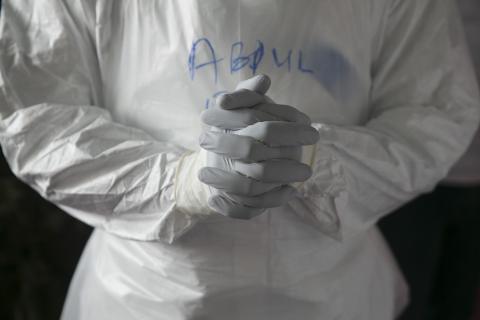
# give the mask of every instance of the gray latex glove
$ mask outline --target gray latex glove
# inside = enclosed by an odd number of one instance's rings
[[[270,82],[267,76],[258,76],[241,83],[235,92],[220,97],[217,102],[217,107],[204,112],[202,119],[204,123],[215,128],[206,132],[201,136],[200,145],[210,152],[206,168],[200,169],[199,180],[220,191],[210,197],[209,204],[214,210],[230,217],[248,219],[260,214],[267,208],[285,205],[297,192],[289,183],[304,181],[310,177],[311,169],[306,165],[299,162],[302,146],[317,143],[319,133],[309,125],[310,121],[307,116],[290,106],[277,105],[263,94],[269,86]],[[249,90],[249,86],[255,90]]]
[[[291,106],[276,104],[268,97],[256,91],[246,89],[244,84],[240,88],[233,92],[219,96],[214,107],[207,110],[202,113],[202,119],[203,123],[213,127],[229,130],[235,130],[244,128],[258,122],[271,121],[281,121],[292,122],[307,125],[311,123],[309,117]],[[246,81],[254,85],[253,78]]]

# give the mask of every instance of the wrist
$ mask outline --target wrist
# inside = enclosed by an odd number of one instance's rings
[[[209,186],[201,182],[198,178],[198,173],[201,168],[206,166],[206,158],[207,152],[202,149],[199,151],[183,155],[179,161],[176,169],[175,184],[175,196],[176,208],[183,213],[191,215],[200,215],[207,216],[216,213],[208,206],[208,199],[212,192]]]

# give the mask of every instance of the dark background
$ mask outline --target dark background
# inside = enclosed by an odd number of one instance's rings
[[[479,186],[461,187],[440,187],[432,193],[419,198],[383,220],[381,226],[398,259],[400,265],[411,285],[412,303],[402,320],[448,319],[453,320],[480,320],[480,295],[477,299],[480,265],[480,182]],[[77,221],[44,200],[28,187],[17,180],[10,172],[0,153],[0,319],[25,320],[45,320],[58,319],[70,280],[83,247],[91,231],[89,227]],[[459,0],[463,11],[466,28],[475,58],[480,60],[480,0]]]

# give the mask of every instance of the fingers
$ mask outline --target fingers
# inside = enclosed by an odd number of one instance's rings
[[[234,172],[229,172],[221,169],[209,167],[204,167],[199,172],[198,177],[200,181],[216,189],[233,194],[248,196],[254,196],[262,194],[279,187],[280,184],[268,183],[251,179]]]
[[[275,104],[265,96],[261,96],[254,92],[241,90],[243,91],[239,91],[222,95],[217,100],[217,110],[237,110],[243,108],[252,108],[271,116],[270,118],[280,121],[294,122],[309,125],[311,122],[309,117],[295,108],[287,105]]]
[[[235,135],[248,136],[254,139],[261,141],[271,147],[301,146],[314,144],[318,142],[319,138],[319,134],[316,129],[308,125],[297,123],[274,121],[267,121],[263,122],[258,122],[239,130],[235,131]]]
[[[266,75],[262,74],[255,76],[251,78],[240,82],[237,86],[235,90],[235,91],[245,89],[258,93],[261,95],[265,95],[270,87],[271,83],[271,79]]]
[[[219,108],[211,108],[202,112],[201,117],[202,122],[206,125],[224,129],[236,130],[259,122],[272,121],[281,121],[301,124],[309,126],[310,124],[310,119],[304,114],[292,107],[288,106],[272,104],[263,104],[252,108],[241,108],[233,110],[227,110]],[[277,113],[273,110],[278,106]]]
[[[247,207],[233,201],[224,196],[216,195],[211,197],[208,201],[209,206],[215,211],[223,215],[231,218],[240,219],[246,220],[251,219],[261,214],[265,211],[265,208],[257,208]]]
[[[259,215],[265,211],[265,209],[283,206],[296,196],[297,192],[292,186],[281,186],[264,194],[256,196],[243,196],[226,193],[221,193],[211,196],[208,201],[209,206],[218,213],[232,218],[241,219],[250,219]]]
[[[258,104],[268,102],[265,96],[254,91],[249,90],[245,89],[241,89],[233,92],[220,95],[216,100],[216,105],[223,109],[229,110],[241,108],[247,108],[252,107]]]
[[[263,213],[265,209],[284,205],[296,195],[296,190],[287,184],[308,180],[312,173],[310,167],[298,161],[304,145],[315,144],[318,140],[318,132],[311,127],[309,117],[291,106],[275,104],[266,94],[272,81],[266,76],[260,75],[239,83],[234,92],[219,96],[215,107],[203,112],[201,117],[204,124],[224,130],[232,130],[236,132],[206,131],[199,140],[202,147],[223,159],[229,159],[228,171],[221,169],[211,162],[214,167],[203,167],[199,173],[199,180],[222,192],[210,197],[209,204],[214,210],[229,217],[241,219],[250,219]]]
[[[265,94],[269,87],[271,82],[267,76],[260,75],[241,82],[235,91],[227,94],[220,95],[217,99],[215,108],[209,109],[202,117],[205,123],[209,125],[217,124],[218,127],[233,129],[240,128],[243,123],[229,121],[228,124],[224,122],[234,117],[234,113],[226,113],[221,111],[232,110],[230,111],[241,112],[246,116],[246,112],[251,112],[253,117],[249,122],[251,125],[256,118],[265,119],[264,121],[283,121],[299,123],[309,125],[311,122],[309,117],[295,108],[287,105],[280,105],[275,103],[269,98]],[[248,109],[248,111],[243,110]]]
[[[225,110],[217,108],[212,108],[202,112],[201,116],[201,120],[204,124],[222,129],[234,130],[246,127],[257,122],[272,121],[279,121],[280,119],[262,111],[250,108],[245,108],[233,110]]]
[[[255,114],[262,114],[262,117],[271,121],[275,120],[280,121],[292,122],[301,124],[310,125],[311,122],[309,117],[295,108],[287,105],[283,105],[267,102],[265,96],[261,96],[254,92],[243,90],[219,96],[217,103],[219,107],[206,111],[212,114],[218,113],[220,114],[222,110],[235,110],[235,112],[243,111],[245,113],[246,111],[241,108],[246,108]]]
[[[272,115],[284,121],[293,122],[309,125],[312,123],[309,117],[295,108],[287,105],[276,104],[270,100],[270,102],[260,104],[254,107],[256,109]]]
[[[293,187],[286,185],[275,189],[263,194],[256,196],[243,196],[231,194],[225,194],[224,196],[232,200],[245,206],[256,208],[270,208],[279,207],[284,205],[294,198],[297,192]]]
[[[233,165],[235,171],[252,179],[268,183],[274,183],[287,184],[295,182],[302,182],[307,180],[312,174],[312,170],[308,165],[292,160],[285,160],[269,160],[261,162],[250,163],[246,163],[238,161],[234,161]]]
[[[271,147],[262,142],[251,137],[221,132],[206,131],[200,136],[200,146],[204,149],[229,158],[246,162],[255,162],[273,159],[287,159],[296,160],[301,158],[302,149],[299,144],[285,147]]]
[[[269,101],[265,96],[265,94],[269,89],[271,82],[270,78],[265,75],[258,75],[240,82],[237,86],[234,92],[221,95],[216,99],[216,105],[224,109],[233,109],[251,107],[263,102],[267,102]]]

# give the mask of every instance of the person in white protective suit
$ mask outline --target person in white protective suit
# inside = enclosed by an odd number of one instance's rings
[[[372,320],[395,319],[407,302],[407,287],[376,225],[377,220],[421,193],[431,190],[464,152],[478,124],[480,112],[478,94],[457,11],[451,0],[344,0],[338,1],[288,0],[184,0],[4,0],[0,32],[0,142],[12,172],[48,200],[71,215],[95,227],[74,276],[63,312],[62,319],[196,319],[273,319]]]

